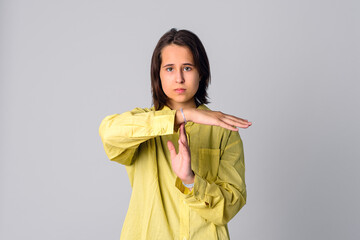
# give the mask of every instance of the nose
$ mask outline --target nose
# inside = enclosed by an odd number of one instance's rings
[[[185,81],[183,73],[181,70],[179,70],[176,75],[176,83],[184,83]]]

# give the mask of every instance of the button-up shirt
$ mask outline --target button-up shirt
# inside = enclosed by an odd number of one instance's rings
[[[99,132],[107,155],[109,159],[125,165],[132,189],[131,197],[127,214],[122,228],[121,239],[128,240],[163,240],[204,239],[208,240],[219,239],[229,239],[227,224],[246,203],[245,167],[242,141],[238,132],[229,130],[216,126],[197,124],[193,122],[187,122],[185,128],[191,155],[191,167],[195,175],[194,186],[191,191],[183,185],[181,181],[172,170],[170,154],[167,147],[167,140],[173,142],[178,153],[178,147],[179,131],[174,132],[175,116],[176,111],[166,106],[156,112],[153,108],[136,108],[131,111],[120,114],[115,114],[105,117],[100,124]],[[198,109],[210,110],[204,105],[200,105]]]

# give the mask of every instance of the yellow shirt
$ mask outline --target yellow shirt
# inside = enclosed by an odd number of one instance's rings
[[[128,211],[122,228],[121,239],[128,240],[167,240],[174,239],[178,240],[193,239],[207,240],[220,239],[229,239],[227,224],[245,204],[246,200],[245,172],[243,146],[239,133],[215,126],[205,125],[188,122],[185,127],[191,154],[191,167],[195,174],[194,188],[190,191],[182,185],[181,181],[172,170],[170,155],[167,146],[167,141],[172,140],[178,153],[179,132],[174,132],[175,111],[166,106],[161,110],[136,108],[131,111],[120,114],[116,114],[105,117],[100,125],[99,132],[107,155],[109,159],[125,165],[132,188],[132,192]],[[200,105],[198,109],[209,109],[204,105]]]

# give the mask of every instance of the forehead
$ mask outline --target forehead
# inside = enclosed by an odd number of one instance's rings
[[[173,63],[171,64],[182,63],[193,63],[193,57],[192,53],[189,48],[185,46],[181,46],[173,44],[171,44],[166,46],[162,49],[161,54],[162,63],[168,63],[166,64]]]

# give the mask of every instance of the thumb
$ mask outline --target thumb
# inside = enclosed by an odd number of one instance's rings
[[[177,155],[176,152],[174,144],[170,141],[167,142],[168,151],[169,149],[171,159],[175,159],[176,155]]]

